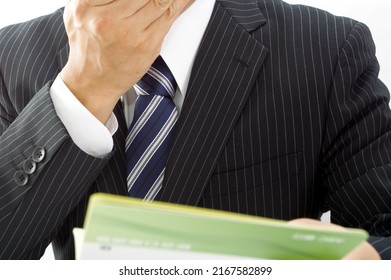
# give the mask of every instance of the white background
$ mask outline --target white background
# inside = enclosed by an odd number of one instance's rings
[[[287,0],[287,2],[295,4],[305,4],[321,8],[329,11],[337,15],[350,17],[363,22],[367,24],[370,28],[377,47],[377,55],[381,66],[380,77],[387,86],[391,89],[391,23],[387,21],[391,14],[391,0],[376,0],[372,1],[356,0]],[[0,27],[34,18],[51,12],[60,7],[64,6],[67,0],[16,0],[8,1],[2,0],[0,7]],[[48,252],[43,259],[49,259],[53,258],[51,250],[47,250]],[[200,1],[213,1],[211,0],[197,0]]]

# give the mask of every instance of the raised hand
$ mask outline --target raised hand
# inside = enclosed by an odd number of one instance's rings
[[[64,12],[64,22],[69,40],[70,52],[68,61],[61,73],[61,77],[70,90],[89,111],[102,123],[106,122],[119,98],[144,75],[159,54],[163,40],[174,21],[183,10],[195,0],[69,0]]]

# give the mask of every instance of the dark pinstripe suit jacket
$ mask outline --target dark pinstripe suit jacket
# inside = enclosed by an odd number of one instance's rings
[[[162,200],[173,202],[283,219],[302,217],[319,218],[322,212],[331,209],[333,222],[346,226],[365,228],[372,236],[370,240],[386,259],[391,256],[391,159],[389,93],[377,77],[379,68],[375,55],[375,47],[367,27],[350,19],[333,16],[323,11],[303,6],[293,6],[278,0],[217,0],[212,17],[195,61],[175,140],[166,170]],[[68,49],[61,10],[29,22],[8,27],[0,31],[0,235],[0,258],[39,258],[52,240],[56,258],[72,258],[74,254],[71,233],[73,227],[82,226],[89,195],[95,191],[126,195],[125,179],[124,142],[126,127],[123,114],[119,106],[114,110],[121,126],[114,136],[114,151],[102,160],[84,154],[73,142],[55,112],[49,93],[51,83],[67,61]],[[14,176],[37,147],[44,147],[46,154],[24,186],[17,186]]]

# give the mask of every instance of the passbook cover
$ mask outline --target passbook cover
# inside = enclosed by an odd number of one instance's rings
[[[90,200],[85,223],[82,230],[76,229],[75,235],[77,259],[204,259],[325,259],[340,259],[369,236],[365,231],[356,229],[341,231],[294,225],[281,221],[219,211],[159,202],[145,202],[139,199],[103,194],[94,194]]]

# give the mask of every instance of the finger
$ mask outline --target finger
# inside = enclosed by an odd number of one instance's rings
[[[342,259],[347,260],[379,260],[381,259],[379,253],[375,250],[373,246],[368,243],[369,242],[364,241],[349,253]]]
[[[110,3],[104,5],[96,6],[95,6],[99,12],[107,14],[109,13],[113,15],[117,19],[122,19],[130,17],[136,13],[151,1],[151,0],[117,0]]]
[[[156,7],[165,9],[166,8],[170,6],[171,6],[171,5],[173,1],[171,0],[151,0],[153,1],[150,1],[154,3]]]
[[[152,35],[159,33],[159,31],[166,31],[162,33],[160,32],[164,37],[175,20],[183,11],[186,8],[195,1],[193,0],[175,0],[168,6],[163,6],[157,7],[156,4],[147,6],[145,8],[145,12],[148,12],[152,14],[154,13],[154,21],[144,19],[143,27],[144,27],[146,32]],[[137,18],[135,17],[137,21],[142,21],[142,9],[136,14]],[[169,2],[164,2],[164,5],[168,5]],[[160,9],[160,12],[156,11]]]
[[[118,0],[79,0],[80,3],[88,6],[95,7],[108,5],[113,3],[117,1]]]
[[[109,7],[113,9],[118,9],[117,11],[125,13],[128,10],[135,12],[145,5],[146,3],[152,1],[150,0],[135,0],[131,1],[127,0],[78,0],[81,5],[84,5],[90,7],[100,7],[105,8]],[[72,0],[68,0],[68,4],[70,1]],[[168,0],[163,0],[166,1]]]
[[[133,26],[137,26],[138,31],[144,31],[153,23],[168,12],[171,8],[173,0],[150,0],[147,4],[132,15],[129,16],[128,19],[133,22]]]
[[[167,20],[166,23],[167,26],[171,26],[172,24],[179,15],[195,1],[196,0],[174,0],[168,8],[165,14],[163,14]],[[164,21],[164,18],[159,18],[160,21]],[[159,24],[161,23],[163,22],[159,22]]]
[[[184,9],[194,2],[193,0],[177,0],[169,7],[171,8],[166,10],[166,13],[162,14],[159,18],[149,25],[145,31],[145,37],[149,38],[149,42],[151,46],[155,46],[160,48],[165,37],[172,25],[176,18],[181,14]]]
[[[92,10],[91,8],[107,7],[108,6],[118,1],[119,0],[67,0],[66,10],[72,10],[77,16],[81,17],[85,15]]]

